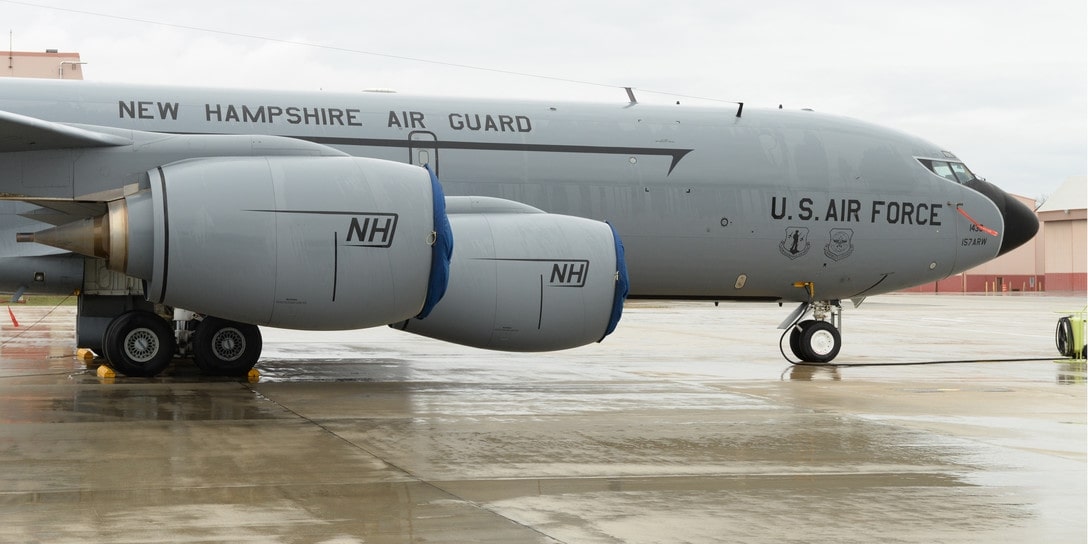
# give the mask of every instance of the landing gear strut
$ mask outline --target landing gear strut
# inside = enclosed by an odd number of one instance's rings
[[[839,330],[841,323],[841,307],[838,301],[820,301],[812,303],[803,303],[787,320],[789,331],[789,344],[792,352],[801,362],[816,363],[828,363],[838,355],[841,347],[841,336]],[[813,319],[799,321],[811,307]]]

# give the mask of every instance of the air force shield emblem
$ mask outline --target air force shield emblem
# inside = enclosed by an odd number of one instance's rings
[[[845,259],[851,255],[854,249],[852,241],[853,230],[844,228],[831,229],[829,242],[825,246],[824,252],[826,256],[835,261],[839,261]]]
[[[801,227],[790,227],[786,229],[785,238],[780,242],[779,247],[781,253],[792,260],[805,255],[809,250],[811,245],[808,239],[809,229]]]

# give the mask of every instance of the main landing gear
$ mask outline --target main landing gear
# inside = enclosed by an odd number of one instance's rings
[[[177,348],[174,332],[163,318],[151,312],[135,310],[120,315],[113,319],[108,326],[102,340],[103,354],[115,370],[127,376],[149,377],[157,375],[169,365],[173,358]]]
[[[172,321],[148,309],[133,309],[110,319],[101,338],[100,351],[114,370],[127,376],[140,377],[152,377],[158,375],[177,357],[190,358],[204,374],[219,376],[246,376],[258,360],[263,346],[261,334],[257,326],[209,316],[201,318],[191,312],[175,310]]]
[[[789,334],[789,345],[792,352],[801,362],[812,363],[828,363],[838,355],[841,347],[841,337],[840,333],[842,308],[838,301],[819,301],[811,303],[802,303],[779,327],[787,330],[783,337]],[[811,308],[813,319],[801,320]],[[783,356],[789,360],[783,349]]]
[[[205,317],[197,326],[191,340],[191,345],[194,362],[205,374],[225,376],[245,376],[256,363],[262,350],[262,338],[258,326],[234,322],[214,317]]]

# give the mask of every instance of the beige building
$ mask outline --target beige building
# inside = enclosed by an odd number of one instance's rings
[[[8,77],[45,78],[50,79],[83,79],[83,66],[87,63],[81,62],[79,53],[61,52],[54,50],[48,50],[44,52],[33,52],[11,51],[7,53],[7,62],[2,75]]]
[[[1048,291],[1088,291],[1088,176],[1069,177],[1063,184],[1037,211],[1042,224],[1041,235],[1043,269]]]

